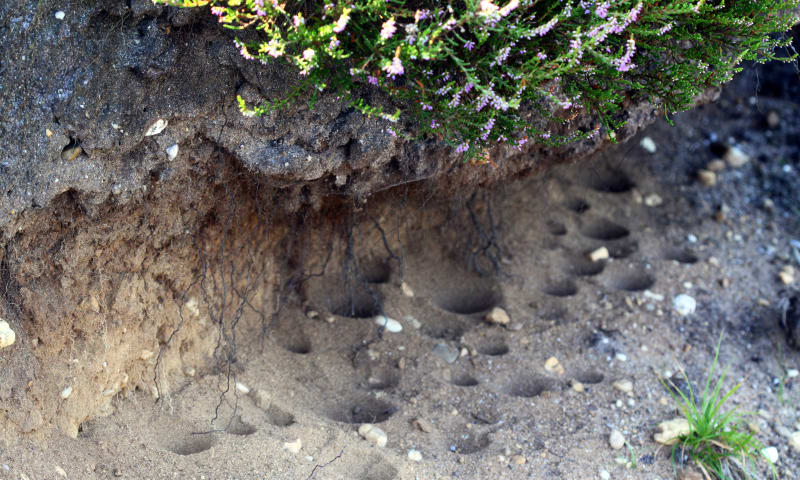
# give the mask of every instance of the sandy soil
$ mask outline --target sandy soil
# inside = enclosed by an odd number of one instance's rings
[[[790,241],[800,236],[800,116],[796,85],[778,83],[757,97],[752,70],[727,89],[719,102],[679,116],[674,127],[660,121],[631,141],[590,162],[554,169],[546,177],[519,181],[491,194],[493,227],[485,201],[474,212],[492,243],[475,247],[475,266],[488,270],[493,255],[499,260],[497,275],[481,276],[449,251],[464,242],[461,233],[444,227],[427,230],[405,245],[402,264],[386,254],[367,258],[360,266],[369,287],[346,288],[334,266],[323,277],[309,279],[307,301],[288,305],[264,338],[240,338],[233,376],[192,369],[157,402],[143,390],[114,398],[114,414],[82,424],[76,440],[54,433],[22,438],[15,444],[0,446],[0,478],[27,479],[89,478],[374,479],[603,478],[674,478],[676,465],[668,450],[653,441],[656,424],[677,416],[676,405],[659,379],[683,369],[694,386],[702,385],[721,335],[720,364],[730,367],[726,388],[742,383],[730,404],[750,413],[749,426],[764,445],[777,447],[779,478],[800,478],[800,451],[790,449],[786,434],[800,430],[800,378],[788,378],[787,372],[800,368],[800,352],[790,349],[778,324],[777,300],[792,288],[781,284],[777,273],[787,265],[800,266]],[[696,173],[725,152],[724,145],[737,145],[751,158],[745,165],[716,172],[716,185],[703,186]],[[374,423],[388,435],[385,448],[378,447],[357,434],[362,423]],[[374,300],[403,327],[401,332],[381,331],[371,317],[380,312]],[[673,297],[687,293],[697,301],[696,312],[682,317],[673,308]],[[484,322],[486,312],[497,305],[509,312],[510,324],[503,326]],[[628,446],[613,451],[608,440],[612,430],[620,430]],[[585,254],[605,245],[610,259],[591,263]],[[639,143],[647,136],[658,149],[650,154]],[[622,379],[633,383],[629,393],[613,386]],[[421,462],[409,458],[410,449],[421,453]],[[550,356],[561,366],[545,368]]]

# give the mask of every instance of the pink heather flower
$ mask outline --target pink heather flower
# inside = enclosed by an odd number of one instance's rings
[[[225,13],[225,9],[223,7],[215,6],[211,8],[211,12],[212,14],[217,16],[221,16]]]
[[[424,9],[422,10],[417,10],[415,13],[415,23],[428,18],[430,14],[430,10]]]
[[[482,0],[479,5],[479,9],[478,13],[480,16],[487,17],[493,16],[499,9],[499,7],[493,4],[491,0]]]
[[[519,6],[519,0],[511,0],[508,4],[501,9],[499,13],[502,17],[506,17],[507,16],[515,9]]]
[[[422,108],[423,111],[432,111],[433,109],[434,108],[430,105],[423,103],[421,108]]]
[[[551,132],[549,131],[542,134],[541,133],[541,138],[545,139],[549,139],[551,136]]]
[[[629,18],[630,22],[636,22],[638,19],[638,15],[641,13],[643,6],[642,2],[639,2],[636,6],[629,14]]]
[[[534,30],[535,34],[540,37],[545,35],[551,30],[555,27],[558,22],[558,17],[555,17],[549,21],[545,24],[538,27]]]
[[[403,65],[399,57],[394,57],[391,63],[383,67],[384,72],[385,71],[393,78],[396,76],[403,75],[404,71]]]
[[[336,33],[341,33],[346,27],[348,23],[350,18],[349,14],[350,14],[351,9],[345,8],[342,14],[337,21],[335,26],[332,30]]]
[[[392,18],[383,23],[381,33],[380,31],[380,36],[383,40],[387,40],[391,38],[397,29],[395,25],[395,20]]]
[[[375,86],[378,86],[378,80],[375,76],[371,76],[371,75],[367,77],[368,83]]]
[[[440,125],[436,120],[432,120],[430,126],[431,129],[435,129],[439,127],[440,127]]]
[[[456,150],[456,153],[463,153],[469,150],[469,148],[470,148],[468,143],[464,142],[457,146]]]
[[[240,54],[246,59],[251,60],[254,58],[249,52],[247,48],[244,44],[240,44]]]
[[[305,24],[305,21],[302,15],[303,14],[298,14],[293,17],[293,26],[296,28],[300,26]]]
[[[631,63],[632,58],[636,50],[636,46],[634,38],[630,38],[627,42],[627,49],[625,55],[614,62],[617,66],[617,70],[621,72],[626,72],[630,70],[636,66]]]
[[[313,49],[309,48],[309,49],[304,50],[303,54],[303,58],[306,60],[310,60],[314,58],[315,54],[315,52]]]
[[[663,35],[668,32],[673,28],[673,24],[671,22],[663,26],[659,31],[659,35]]]
[[[329,49],[333,50],[333,49],[337,48],[340,44],[340,42],[336,36],[335,35],[331,37],[329,44]]]
[[[605,19],[607,16],[610,5],[608,1],[606,1],[596,7],[595,13],[601,18]]]
[[[464,45],[464,48],[468,51],[472,51],[476,45],[475,42],[471,41],[467,41]]]
[[[547,59],[547,55],[546,54],[542,52],[538,52],[537,54],[537,58],[541,60],[543,60]]]

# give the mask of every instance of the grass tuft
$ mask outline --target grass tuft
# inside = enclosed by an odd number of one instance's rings
[[[764,445],[748,431],[743,421],[745,414],[738,412],[735,407],[729,410],[722,409],[726,403],[741,387],[741,382],[723,394],[723,385],[728,369],[724,368],[716,382],[713,378],[718,366],[719,351],[722,337],[721,335],[715,350],[714,360],[706,378],[699,405],[687,376],[683,373],[689,392],[688,396],[678,388],[669,388],[671,395],[680,405],[682,411],[690,426],[690,433],[680,437],[678,442],[672,446],[672,459],[687,456],[697,464],[706,479],[716,478],[722,480],[759,478],[755,466],[759,457],[766,461],[770,468],[773,478],[777,478],[774,466],[763,454]]]

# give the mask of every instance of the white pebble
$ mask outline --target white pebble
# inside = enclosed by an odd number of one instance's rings
[[[800,431],[799,431],[792,433],[790,436],[789,443],[790,447],[796,451],[796,452],[800,453]]]
[[[617,353],[615,356],[615,357],[618,361],[625,362],[629,359],[628,358],[626,354],[622,353]]]
[[[71,394],[73,390],[72,386],[68,386],[61,391],[60,397],[63,399],[67,399]]]
[[[0,321],[0,348],[5,348],[15,343],[15,332],[11,329],[9,324],[5,321]]]
[[[240,382],[236,382],[235,385],[236,390],[246,395],[250,392],[250,388],[244,384]]]
[[[414,293],[412,288],[405,282],[403,281],[401,284],[401,290],[403,294],[407,297],[414,297]]]
[[[178,144],[173,144],[164,151],[167,153],[169,159],[172,160],[176,158],[178,154],[179,150],[179,148]]]
[[[621,449],[625,443],[625,439],[621,432],[617,430],[613,430],[609,437],[609,443],[612,449],[617,450]]]
[[[691,314],[695,312],[696,308],[696,300],[692,297],[686,294],[679,294],[674,298],[673,303],[673,307],[677,313],[683,316]]]
[[[616,389],[624,393],[632,393],[633,389],[633,385],[632,381],[625,379],[627,380],[620,380],[613,382],[612,386]]]
[[[388,438],[385,432],[381,429],[371,424],[364,424],[359,427],[358,432],[364,439],[369,441],[373,443],[377,446],[382,448],[386,446]]]
[[[601,479],[602,480],[610,480],[611,477],[609,472],[605,470],[601,470],[599,474]]]
[[[64,20],[65,16],[65,12],[58,10],[60,11],[56,11],[54,15],[56,19],[60,20]]]
[[[778,451],[776,447],[768,447],[761,451],[762,455],[771,463],[773,464],[777,463],[779,459],[779,455]]]
[[[588,258],[593,262],[595,262],[603,260],[608,259],[610,255],[608,249],[604,246],[603,246],[589,253]]]
[[[647,136],[644,136],[640,142],[640,146],[647,151],[647,152],[652,154],[656,152],[657,148],[657,147],[653,139]]]
[[[295,454],[299,453],[302,447],[302,443],[301,439],[297,438],[294,442],[285,442],[283,446],[283,448],[294,454]]]
[[[384,328],[387,331],[393,333],[398,333],[402,331],[402,326],[397,320],[387,317],[383,315],[379,315],[374,318],[375,323],[379,326]]]
[[[697,243],[698,241],[698,237],[692,234],[688,234],[687,237],[687,241],[690,243]]]
[[[793,378],[798,377],[799,374],[800,376],[800,371],[799,371],[796,369],[790,369],[788,370],[787,370],[786,374],[788,378]]]
[[[413,461],[418,462],[422,461],[422,453],[416,450],[412,449],[408,451],[408,458]]]
[[[158,119],[149,127],[145,133],[145,136],[153,136],[158,134],[162,132],[168,125],[168,121],[163,119]]]

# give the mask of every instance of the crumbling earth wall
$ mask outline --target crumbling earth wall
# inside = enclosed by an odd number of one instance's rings
[[[332,96],[323,96],[312,111],[301,101],[286,111],[261,118],[245,118],[235,106],[237,93],[250,102],[280,97],[295,81],[295,73],[276,64],[264,66],[241,58],[232,43],[233,34],[222,30],[205,10],[180,10],[155,6],[148,0],[19,0],[0,3],[0,94],[0,205],[2,297],[0,315],[16,333],[15,344],[0,350],[0,421],[7,438],[55,426],[74,437],[84,420],[111,412],[115,396],[142,388],[160,399],[170,391],[170,376],[224,371],[236,363],[236,332],[260,332],[292,294],[302,299],[304,279],[328,265],[344,262],[353,255],[348,243],[354,229],[366,231],[364,244],[384,249],[387,233],[376,227],[402,203],[406,222],[435,223],[451,216],[452,205],[434,210],[435,199],[466,198],[479,187],[540,171],[552,164],[584,158],[609,143],[600,136],[554,150],[530,143],[523,152],[501,147],[491,153],[494,165],[466,165],[449,147],[436,141],[409,142],[388,134],[385,121],[362,116]],[[623,116],[629,123],[616,135],[623,141],[658,115],[647,103],[631,103]],[[584,113],[561,126],[562,132],[593,128],[597,121]],[[407,234],[396,230],[390,236],[395,247]],[[375,92],[363,92],[375,102],[384,102]],[[335,237],[341,240],[335,252],[328,247]]]

